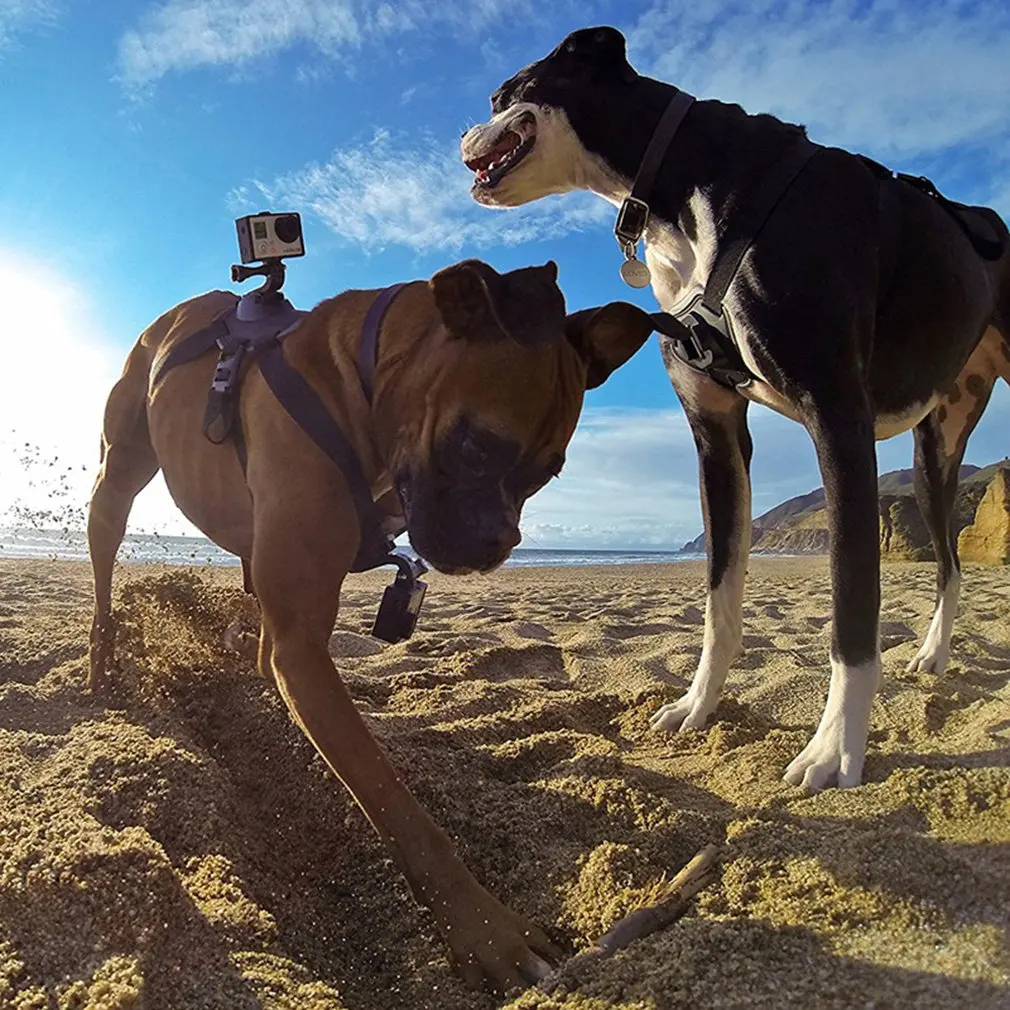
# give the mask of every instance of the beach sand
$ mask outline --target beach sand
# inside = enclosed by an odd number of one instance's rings
[[[784,767],[806,742],[818,720],[827,687],[829,588],[824,560],[753,559],[745,604],[746,653],[731,672],[724,700],[707,730],[670,736],[647,732],[649,713],[685,690],[700,651],[704,600],[702,565],[506,570],[482,579],[432,577],[420,630],[409,643],[387,647],[366,636],[387,572],[351,578],[331,649],[358,705],[418,797],[452,836],[478,880],[575,950],[585,946],[709,841],[723,846],[720,876],[681,920],[612,957],[568,973],[552,996],[533,990],[503,1000],[469,991],[452,975],[428,914],[415,905],[366,822],[247,661],[219,645],[224,626],[254,617],[234,571],[120,566],[120,666],[113,695],[99,702],[84,687],[91,576],[83,563],[0,561],[0,1007],[59,1008],[414,1010],[667,1010],[671,1008],[1007,1008],[1010,1004],[1010,569],[968,567],[950,669],[941,677],[903,672],[930,620],[934,566],[887,565],[883,585],[884,685],[875,705],[864,787],[806,797],[780,781]]]

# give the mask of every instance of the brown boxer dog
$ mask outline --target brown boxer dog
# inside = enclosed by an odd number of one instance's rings
[[[90,655],[90,685],[100,688],[112,655],[111,576],[133,500],[160,468],[176,504],[213,542],[247,562],[262,612],[259,672],[275,681],[292,715],[368,817],[419,900],[430,908],[460,974],[469,983],[503,989],[541,979],[557,952],[542,931],[486,892],[455,853],[451,841],[411,795],[370,733],[343,685],[328,651],[342,583],[358,552],[361,528],[346,477],[283,408],[254,364],[241,385],[239,416],[248,458],[244,474],[234,444],[213,444],[200,433],[216,359],[210,353],[157,376],[169,350],[235,304],[235,294],[216,290],[170,309],[140,336],[106,405],[100,471],[90,504],[88,536],[95,581],[95,612]],[[284,338],[284,355],[319,396],[354,448],[376,502],[408,528],[414,546],[435,567],[449,573],[486,572],[501,564],[520,540],[519,515],[526,499],[560,472],[586,389],[600,383],[642,345],[647,333],[628,339],[627,304],[617,303],[568,315],[553,263],[502,274],[472,259],[405,286],[389,307],[381,325],[370,403],[355,364],[355,347],[375,291],[350,291],[321,303]]]

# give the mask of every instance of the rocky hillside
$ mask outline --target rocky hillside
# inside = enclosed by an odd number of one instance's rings
[[[823,487],[809,493],[792,498],[754,519],[752,547],[756,554],[819,554],[827,552],[828,536]],[[932,560],[933,556],[928,534],[914,498],[912,469],[887,472],[878,479],[882,556],[889,560]],[[967,464],[961,468],[961,480],[955,507],[955,531],[959,532],[972,523],[978,505],[998,470],[1008,467],[1007,461],[981,468]],[[680,549],[685,553],[705,552],[705,543],[703,534]]]
[[[959,533],[959,552],[962,560],[1001,565],[1010,564],[1010,467],[1001,467],[989,483],[975,514],[974,521]]]

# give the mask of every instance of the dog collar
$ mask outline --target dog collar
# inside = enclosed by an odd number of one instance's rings
[[[622,278],[632,287],[641,288],[649,285],[651,277],[648,267],[637,259],[637,246],[645,231],[650,213],[648,201],[656,176],[672,140],[696,99],[690,94],[678,89],[667,106],[650,140],[637,173],[629,196],[622,202],[615,225],[614,233],[625,256],[621,271]]]

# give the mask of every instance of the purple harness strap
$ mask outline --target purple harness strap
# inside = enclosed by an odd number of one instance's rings
[[[381,325],[386,312],[393,301],[407,283],[401,282],[386,288],[379,293],[370,306],[365,317],[359,342],[357,360],[358,370],[365,397],[371,403],[372,399]]]
[[[256,350],[255,359],[266,382],[279,402],[290,416],[326,456],[330,458],[342,472],[352,496],[359,521],[361,541],[352,571],[367,570],[382,563],[391,551],[391,542],[382,529],[381,519],[374,505],[369,486],[356,453],[342,430],[322,400],[302,374],[286,361],[280,340],[274,339],[263,344]]]

